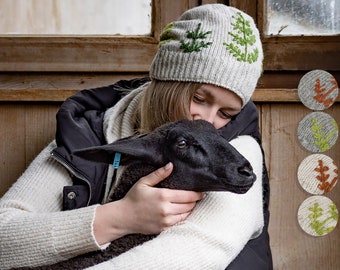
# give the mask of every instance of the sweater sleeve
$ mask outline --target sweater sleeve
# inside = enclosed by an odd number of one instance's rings
[[[107,269],[225,269],[229,264],[239,253],[250,239],[260,234],[263,227],[262,184],[262,154],[259,146],[255,140],[249,136],[242,136],[231,141],[235,148],[248,159],[252,166],[257,178],[252,188],[245,194],[235,194],[228,192],[209,192],[196,206],[187,220],[163,232],[154,239],[123,254],[106,262],[102,263],[90,268],[94,270]]]
[[[38,155],[19,179],[0,200],[0,269],[6,269],[25,266],[35,266],[55,263],[83,253],[95,250],[99,248],[95,240],[92,227],[95,213],[96,206],[92,206],[70,211],[62,211],[62,190],[64,186],[72,184],[71,178],[66,169],[50,157],[51,150],[56,147],[55,142],[52,142]]]

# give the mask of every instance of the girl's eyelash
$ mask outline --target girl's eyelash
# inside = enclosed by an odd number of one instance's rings
[[[223,118],[227,119],[231,119],[232,120],[236,118],[237,114],[235,115],[231,115],[225,112],[221,111],[220,112],[223,117]],[[204,103],[205,101],[206,100],[202,97],[195,95],[194,94],[193,99],[194,101],[200,103]]]
[[[224,118],[228,119],[232,119],[236,116],[233,116],[225,112],[221,111],[220,111]]]
[[[237,116],[239,113],[235,114],[236,115],[231,115],[228,113],[221,111],[220,110],[221,113],[226,119],[235,120]]]
[[[205,100],[205,99],[196,95],[193,96],[194,101],[200,102],[204,102]]]
[[[224,113],[224,114],[228,115],[226,117],[231,120],[235,120],[237,116],[239,113],[238,113],[234,115],[232,115]]]

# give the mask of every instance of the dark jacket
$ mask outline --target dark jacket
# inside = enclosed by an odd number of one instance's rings
[[[64,187],[63,196],[63,206],[64,210],[69,210],[82,207],[93,204],[100,203],[104,195],[108,166],[104,164],[90,162],[79,158],[71,154],[74,150],[87,147],[102,145],[106,143],[103,131],[103,118],[106,110],[116,104],[122,97],[127,89],[135,89],[149,80],[148,78],[141,78],[128,81],[122,80],[114,84],[109,86],[86,90],[81,91],[68,99],[62,104],[60,109],[57,114],[57,127],[56,136],[57,148],[52,151],[52,155],[72,173],[73,181],[73,185]],[[267,172],[265,164],[263,164],[263,188],[264,210],[265,225],[262,234],[257,238],[249,241],[237,258],[228,266],[227,270],[269,270],[273,268],[268,233],[269,212],[268,208],[269,204],[269,184]],[[223,135],[226,139],[230,140],[240,135],[251,135],[261,144],[258,122],[258,113],[254,104],[251,100],[242,110],[240,114],[226,126],[222,128]]]

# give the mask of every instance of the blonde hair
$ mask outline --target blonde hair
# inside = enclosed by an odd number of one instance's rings
[[[164,81],[152,80],[147,89],[145,89],[143,97],[140,104],[139,111],[140,120],[139,132],[141,133],[150,132],[156,128],[166,123],[176,121],[184,118],[191,119],[190,110],[190,103],[195,92],[202,84],[188,82]]]

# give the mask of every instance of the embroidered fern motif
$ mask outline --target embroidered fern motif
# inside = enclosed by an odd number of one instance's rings
[[[329,167],[324,165],[323,160],[318,160],[318,167],[317,167],[313,170],[319,173],[318,174],[316,177],[316,178],[320,183],[317,187],[325,194],[329,192],[337,182],[337,174],[329,183],[328,179],[329,181],[330,174],[326,173],[329,171]],[[334,171],[336,174],[336,169]]]
[[[167,43],[173,40],[173,39],[170,34],[171,31],[174,26],[172,21],[171,23],[170,23],[163,29],[161,34],[160,37],[159,47],[166,43]]]
[[[335,78],[332,78],[331,82],[333,86],[332,88],[327,90],[325,87],[325,84],[321,84],[319,77],[318,79],[316,79],[314,88],[315,96],[313,97],[318,103],[322,103],[323,105],[327,107],[331,105],[335,100],[335,98],[329,98],[328,96],[334,91],[338,89],[338,86],[336,81]]]
[[[329,149],[330,148],[329,143],[329,142],[334,135],[338,132],[338,129],[334,119],[333,120],[332,122],[334,129],[330,130],[330,132],[328,133],[323,131],[323,127],[322,125],[318,123],[318,119],[315,116],[312,120],[311,130],[313,133],[314,140],[314,144],[319,148],[319,150],[323,152]]]
[[[237,18],[234,16],[231,17],[237,21],[231,24],[233,27],[234,32],[229,32],[227,33],[233,37],[232,42],[228,43],[224,42],[223,44],[225,45],[227,50],[235,57],[236,57],[238,61],[243,62],[253,63],[257,61],[259,53],[258,48],[256,48],[251,52],[249,52],[251,46],[255,44],[256,38],[250,25],[250,21],[245,19],[239,11],[237,14]]]
[[[212,31],[208,31],[204,33],[200,31],[201,27],[201,23],[199,23],[194,31],[186,31],[187,35],[187,38],[192,40],[191,42],[187,42],[181,41],[181,45],[180,48],[185,52],[197,52],[201,51],[202,48],[206,48],[212,44],[212,42],[204,42],[203,40],[199,41],[201,39],[206,39],[208,35],[212,33]]]
[[[328,221],[333,219],[337,221],[338,219],[338,213],[335,204],[333,203],[329,205],[329,211],[328,209],[329,216],[320,222],[319,218],[323,216],[323,213],[324,209],[322,209],[319,205],[319,203],[314,203],[314,205],[308,209],[311,213],[307,216],[311,219],[310,227],[320,236],[324,235],[330,232],[334,229],[334,226],[325,227],[327,226],[325,226]]]

